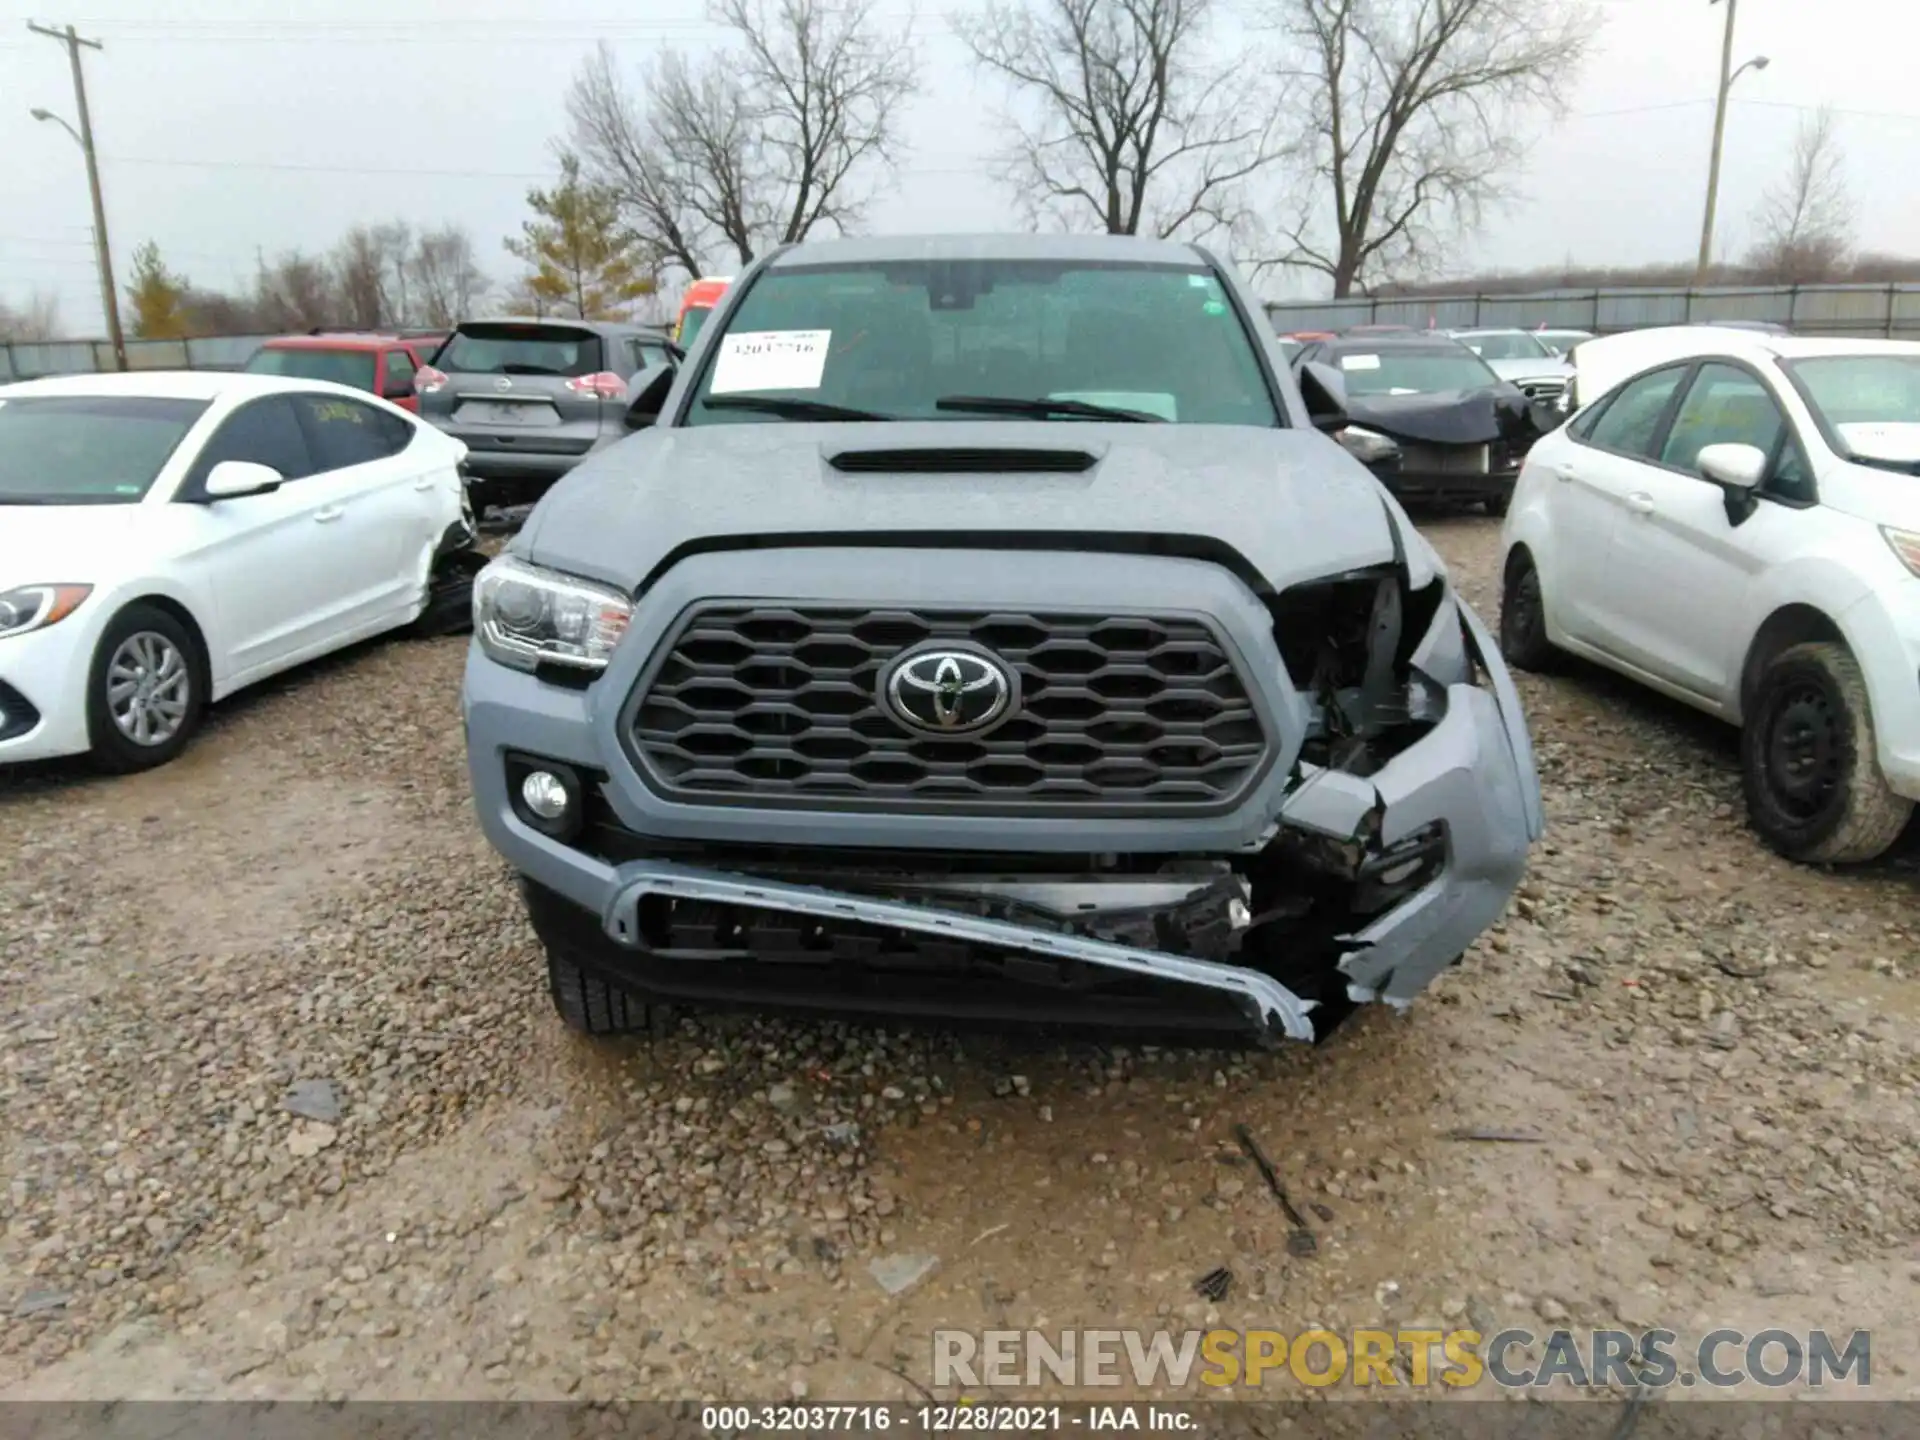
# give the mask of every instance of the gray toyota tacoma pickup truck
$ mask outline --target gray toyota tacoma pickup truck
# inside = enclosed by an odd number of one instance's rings
[[[701,1001],[1316,1040],[1361,1002],[1408,1002],[1502,914],[1544,822],[1520,701],[1486,629],[1449,585],[1440,560],[1370,473],[1322,432],[1341,426],[1339,381],[1310,370],[1296,383],[1252,292],[1203,249],[1130,237],[1017,236],[817,242],[778,250],[739,278],[683,363],[638,378],[626,440],[602,450],[558,483],[478,581],[463,706],[476,809],[487,837],[518,873],[560,1016],[589,1034],[645,1028],[652,1007]]]

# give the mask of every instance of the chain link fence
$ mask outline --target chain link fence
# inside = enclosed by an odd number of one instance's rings
[[[1520,328],[1574,329],[1601,334],[1661,326],[1733,320],[1777,323],[1803,334],[1885,338],[1920,337],[1920,284],[1830,284],[1801,286],[1684,288],[1609,288],[1423,298],[1408,296],[1270,303],[1266,309],[1280,332],[1336,331],[1363,324],[1399,324],[1417,329]]]

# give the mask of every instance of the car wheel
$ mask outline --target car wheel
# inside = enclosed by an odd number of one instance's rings
[[[153,768],[171,761],[186,747],[198,727],[205,701],[206,660],[198,640],[175,615],[148,603],[128,606],[108,624],[96,648],[89,671],[87,710],[91,762],[106,773],[127,773]]]
[[[1499,640],[1502,656],[1514,667],[1535,673],[1551,670],[1560,653],[1548,638],[1544,616],[1544,605],[1539,572],[1525,549],[1516,549],[1508,562],[1501,600]]]
[[[1908,822],[1913,804],[1891,792],[1880,773],[1868,692],[1857,660],[1842,643],[1813,641],[1789,647],[1765,666],[1745,720],[1742,738],[1743,783],[1751,822],[1766,842],[1786,858],[1809,863],[1844,864],[1873,860],[1892,846]]]

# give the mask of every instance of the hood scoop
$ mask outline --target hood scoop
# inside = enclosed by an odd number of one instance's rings
[[[998,474],[1003,473],[1084,473],[1095,465],[1099,458],[1085,450],[1061,448],[929,446],[924,447],[844,450],[827,457],[829,465],[844,473]]]

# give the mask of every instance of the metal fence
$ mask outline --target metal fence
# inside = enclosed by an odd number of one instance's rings
[[[1898,284],[1690,288],[1643,287],[1545,291],[1529,294],[1375,298],[1269,303],[1268,313],[1279,331],[1338,330],[1360,324],[1400,324],[1417,328],[1564,328],[1609,333],[1655,326],[1723,320],[1768,321],[1810,334],[1920,338],[1920,285]],[[129,369],[239,370],[268,335],[129,341],[126,345]],[[0,382],[113,369],[112,347],[106,340],[0,344]]]
[[[1339,330],[1362,324],[1399,324],[1417,328],[1553,328],[1608,333],[1659,326],[1732,320],[1780,323],[1799,333],[1861,337],[1920,337],[1920,284],[1832,284],[1802,286],[1686,288],[1611,288],[1423,298],[1404,297],[1270,303],[1266,308],[1279,331]]]
[[[207,337],[187,340],[130,340],[125,343],[130,370],[198,369],[203,370],[237,370],[243,367],[268,335]],[[78,340],[37,343],[0,343],[0,382],[60,375],[114,370],[113,346],[106,340]]]

